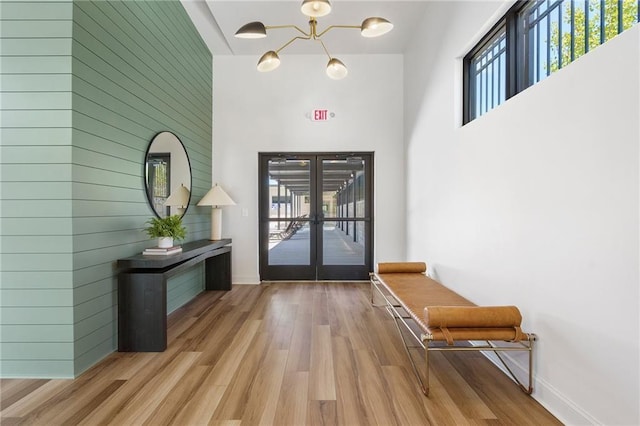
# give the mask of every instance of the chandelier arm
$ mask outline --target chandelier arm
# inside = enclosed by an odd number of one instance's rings
[[[304,40],[308,40],[312,37],[308,36],[304,37],[297,36],[299,37],[294,37],[281,47],[274,52],[278,53],[285,48],[295,41],[299,39]]]
[[[265,26],[265,30],[275,29],[294,28],[305,36],[311,38],[311,34],[305,32],[297,26],[295,25],[279,25],[277,26]]]
[[[323,36],[326,33],[335,28],[357,29],[361,29],[361,26],[351,25],[332,25],[327,28],[323,31],[317,35],[318,38]]]
[[[332,58],[327,49],[325,45],[321,39],[320,38],[316,38],[317,41],[319,41],[323,48],[326,54],[329,58],[330,61]]]

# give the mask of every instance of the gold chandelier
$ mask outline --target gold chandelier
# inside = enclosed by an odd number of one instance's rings
[[[342,61],[330,55],[321,37],[332,29],[337,28],[360,29],[362,36],[370,38],[380,36],[390,31],[394,26],[387,20],[380,17],[370,17],[365,19],[361,25],[333,25],[318,33],[316,18],[324,16],[330,13],[331,7],[329,0],[303,0],[301,10],[304,15],[309,17],[309,31],[306,32],[294,25],[265,26],[262,22],[251,22],[241,27],[234,35],[239,38],[252,39],[267,37],[267,30],[287,28],[293,28],[302,34],[293,38],[278,49],[266,52],[258,61],[257,68],[259,72],[267,72],[276,69],[280,64],[279,52],[297,40],[313,40],[319,42],[329,59],[326,69],[326,73],[330,78],[338,80],[346,77],[348,70]]]

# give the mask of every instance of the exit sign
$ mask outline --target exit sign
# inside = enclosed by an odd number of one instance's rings
[[[335,117],[335,113],[328,111],[330,110],[324,109],[315,109],[310,112],[309,117],[312,121],[327,121]]]

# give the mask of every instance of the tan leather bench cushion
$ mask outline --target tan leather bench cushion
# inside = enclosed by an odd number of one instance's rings
[[[469,306],[465,307],[455,306],[432,306],[424,308],[425,322],[428,327],[447,327],[451,328],[462,327],[486,327],[490,328],[511,327],[520,326],[522,319],[520,312],[516,306]]]
[[[421,273],[388,273],[384,274],[378,273],[377,276],[379,280],[389,291],[393,296],[405,309],[422,329],[427,330],[424,320],[423,311],[426,306],[474,306],[473,303]]]
[[[428,332],[433,336],[433,340],[446,340],[448,344],[452,344],[454,340],[503,340],[507,341],[526,340],[526,336],[522,332],[520,328],[522,317],[517,307],[513,306],[432,306],[424,308],[425,322]]]
[[[436,341],[467,340],[526,340],[527,336],[520,331],[521,316],[519,310],[513,306],[491,307],[478,307],[473,303],[452,290],[426,276],[423,272],[427,270],[424,262],[398,262],[396,263],[379,263],[376,277],[387,289],[425,333],[431,334]],[[476,309],[457,311],[463,307]],[[447,325],[441,327],[446,317]]]
[[[427,267],[426,263],[422,262],[387,262],[383,263],[378,263],[378,274],[391,273],[422,273],[426,272]]]

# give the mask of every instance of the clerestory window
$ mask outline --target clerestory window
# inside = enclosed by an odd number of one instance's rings
[[[494,27],[469,53],[464,60],[464,84],[463,119],[465,124],[491,110],[512,96],[547,77],[554,72],[636,24],[639,20],[640,0],[530,0],[517,2]]]

